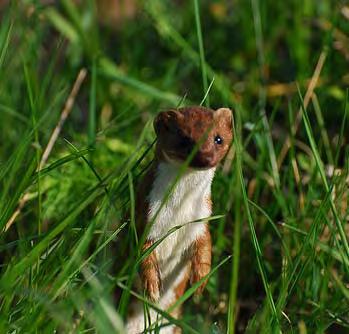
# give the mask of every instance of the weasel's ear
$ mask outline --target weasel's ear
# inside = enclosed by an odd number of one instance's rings
[[[154,120],[154,123],[153,123],[156,134],[159,135],[160,131],[164,130],[168,131],[170,127],[177,123],[178,121],[184,117],[180,112],[174,109],[172,109],[167,111],[161,112],[159,113]]]
[[[221,122],[231,128],[232,128],[232,110],[228,108],[218,108],[214,113],[214,117],[217,122]]]

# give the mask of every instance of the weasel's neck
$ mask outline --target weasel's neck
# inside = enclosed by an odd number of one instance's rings
[[[172,187],[171,197],[181,198],[188,193],[197,193],[198,197],[201,194],[210,197],[211,185],[216,169],[215,167],[206,169],[196,169],[188,167],[187,169],[183,170],[181,162],[168,162],[164,157],[158,158],[154,161],[155,177],[152,186],[153,197],[164,196],[170,189]]]
[[[215,168],[204,170],[198,170],[188,169],[180,176],[181,167],[167,162],[159,162],[156,166],[155,177],[148,196],[149,210],[148,220],[151,221],[158,210],[162,207],[152,228],[153,232],[165,232],[172,226],[180,225],[210,216],[211,212],[210,200],[211,192],[211,184],[214,176]],[[161,229],[154,229],[158,224]],[[167,202],[162,206],[164,199]],[[165,198],[169,193],[168,199]],[[172,190],[169,194],[170,188]]]

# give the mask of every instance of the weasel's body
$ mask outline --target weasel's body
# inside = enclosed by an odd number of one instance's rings
[[[225,109],[220,115],[212,110],[200,107],[192,107],[160,114],[155,122],[155,127],[158,137],[158,142],[155,162],[150,170],[144,178],[141,186],[137,203],[137,224],[148,224],[152,222],[144,248],[150,247],[153,243],[167,235],[173,227],[185,225],[174,232],[168,235],[142,263],[141,268],[141,281],[150,299],[157,303],[158,307],[163,310],[169,309],[184,292],[188,281],[197,282],[209,273],[211,265],[211,239],[208,227],[204,221],[194,222],[211,216],[211,184],[214,176],[216,165],[226,153],[231,141],[231,110]],[[205,146],[210,139],[203,142],[200,149],[193,159],[189,167],[175,183],[177,178],[180,173],[181,165],[191,151],[198,140],[214,130],[220,120],[214,117],[215,113],[221,118],[228,117],[220,126],[225,132],[226,141],[224,149],[218,153],[211,151],[216,147],[211,143]],[[143,332],[145,328],[143,307],[141,303],[132,304],[127,326],[128,333],[132,334]],[[161,329],[160,333],[174,333],[179,329],[172,326],[166,326]],[[152,324],[157,320],[158,313],[151,309],[150,314]],[[180,309],[172,311],[172,316],[177,317]],[[166,200],[167,193],[174,184],[172,191]],[[197,290],[202,292],[205,283]],[[185,141],[177,140],[184,137]],[[167,322],[162,320],[159,325]]]
[[[203,234],[206,230],[204,223],[190,223],[196,220],[209,217],[211,213],[211,208],[209,202],[211,191],[211,184],[214,174],[214,168],[203,171],[188,171],[180,178],[163,208],[159,211],[162,202],[165,196],[169,184],[173,183],[179,173],[179,168],[169,163],[163,162],[158,165],[155,180],[152,188],[148,197],[149,203],[149,219],[152,220],[159,210],[155,222],[151,227],[148,237],[151,240],[157,240],[164,236],[173,227],[189,223],[168,236],[155,250],[158,259],[160,272],[163,284],[175,269],[184,253],[197,238]]]

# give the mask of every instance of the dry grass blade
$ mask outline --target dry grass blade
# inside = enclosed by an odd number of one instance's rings
[[[322,51],[320,55],[312,77],[309,83],[304,99],[304,108],[307,108],[308,105],[319,80],[320,74],[324,65],[326,59],[327,51]],[[290,135],[288,135],[283,145],[280,153],[277,160],[279,170],[291,146],[291,139]],[[292,133],[296,133],[302,120],[303,111],[301,107],[300,107],[296,116],[294,123],[292,127]]]
[[[59,121],[51,135],[51,136],[43,154],[39,165],[38,170],[41,170],[45,164],[60,133],[62,129],[64,123],[71,111],[75,101],[75,99],[85,78],[87,74],[86,69],[82,68],[79,72],[72,89],[66,101],[65,106],[61,114]]]
[[[38,172],[44,167],[56,141],[61,131],[65,121],[69,115],[71,111],[75,101],[75,99],[85,78],[87,74],[86,69],[82,68],[79,72],[72,89],[67,99],[59,120],[54,130],[51,135],[48,143],[41,158],[40,163],[38,167]],[[17,208],[10,218],[6,224],[5,228],[5,232],[11,227],[15,220],[18,216],[26,203],[30,197],[26,192],[21,199]]]

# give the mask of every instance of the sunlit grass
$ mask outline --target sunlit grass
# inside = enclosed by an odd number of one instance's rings
[[[340,11],[343,5],[339,2],[335,6],[324,0],[317,7],[310,1],[290,1],[288,5],[269,1],[233,2],[190,1],[179,5],[170,1],[151,0],[138,3],[139,11],[136,18],[123,21],[115,31],[99,24],[94,0],[80,7],[68,0],[55,5],[41,4],[37,1],[15,2],[1,13],[0,39],[0,227],[2,231],[0,249],[0,333],[98,332],[103,333],[123,332],[125,318],[130,299],[137,298],[145,303],[145,309],[158,308],[133,287],[140,263],[162,240],[142,253],[145,236],[138,233],[135,222],[137,184],[154,157],[154,133],[151,120],[159,111],[180,105],[203,104],[215,107],[231,107],[234,111],[234,142],[227,158],[218,169],[213,186],[214,213],[209,223],[213,239],[213,264],[206,290],[201,298],[193,295],[200,282],[190,287],[172,308],[183,303],[183,313],[180,319],[174,319],[168,310],[158,310],[162,317],[179,326],[187,333],[241,333],[315,333],[347,331],[349,327],[348,285],[349,273],[348,219],[349,181],[347,60],[345,47],[339,49],[338,32],[348,36],[348,21]],[[41,159],[52,132],[57,125],[79,71],[84,68],[88,71],[46,164],[39,169]],[[270,95],[271,85],[279,82],[289,88],[277,91],[277,97]],[[311,81],[317,82],[314,92],[305,103]],[[332,24],[338,30],[324,31],[321,22]],[[290,143],[284,158],[282,150],[287,139]],[[316,73],[318,59],[324,61]],[[157,322],[148,329],[156,331]],[[180,174],[168,191],[168,197]],[[299,128],[294,127],[300,114]],[[182,227],[177,225],[169,234]]]

